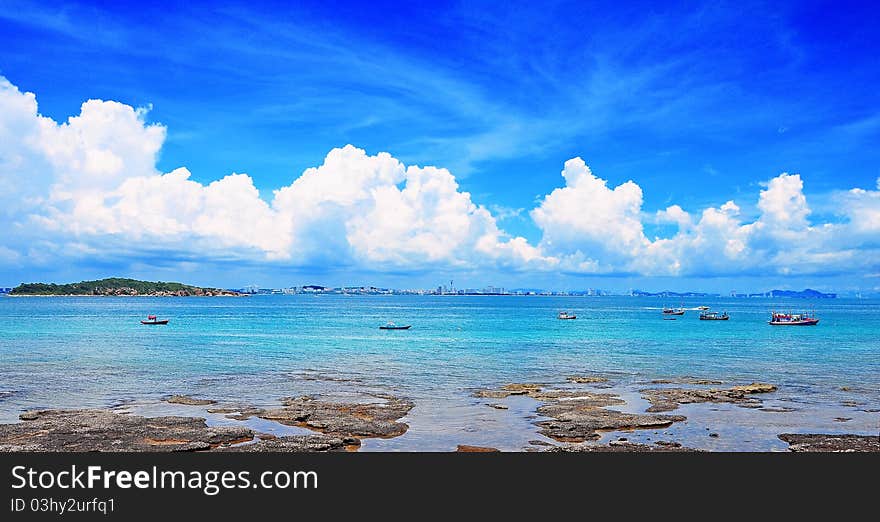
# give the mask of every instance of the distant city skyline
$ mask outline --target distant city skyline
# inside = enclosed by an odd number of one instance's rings
[[[397,288],[353,285],[331,286],[310,284],[306,285],[277,288],[267,288],[254,285],[230,289],[244,293],[257,294],[294,294],[325,293],[348,294],[408,294],[431,295],[533,295],[584,296],[592,297],[613,296],[670,297],[697,297],[706,296],[729,297],[791,297],[836,298],[839,294],[832,292],[821,292],[814,289],[793,290],[781,289],[774,289],[757,292],[739,292],[732,290],[726,294],[710,292],[686,291],[669,289],[656,292],[650,292],[639,289],[632,289],[622,292],[616,292],[595,288],[574,289],[506,288],[489,285],[481,288],[457,288],[453,286],[439,285],[435,288]]]
[[[606,296],[677,297],[698,297],[705,296],[728,297],[791,297],[824,298],[848,297],[865,298],[880,297],[880,293],[853,291],[840,293],[836,292],[824,292],[809,288],[801,289],[787,289],[777,288],[758,291],[741,291],[717,292],[668,288],[661,290],[651,291],[640,288],[630,288],[622,291],[597,288],[547,288],[525,287],[508,288],[490,285],[479,287],[455,287],[453,280],[447,284],[440,284],[435,287],[387,287],[371,285],[351,284],[337,286],[311,283],[270,287],[254,284],[226,287],[226,289],[248,294],[295,294],[324,293],[347,294],[432,295],[507,295],[526,296],[530,295],[599,297]],[[0,287],[0,294],[9,293],[14,287]],[[39,283],[57,283],[52,281],[43,281]],[[69,281],[62,283],[79,283],[79,281]],[[187,283],[183,281],[173,281],[177,283]]]
[[[0,2],[0,143],[0,287],[35,281],[73,281],[120,276],[237,288],[252,283],[279,288],[304,279],[339,286],[355,282],[398,288],[428,288],[452,279],[466,289],[492,284],[504,288],[687,290],[718,293],[811,288],[833,292],[880,292],[880,79],[878,11],[872,7],[788,1],[747,6],[723,2],[702,6],[607,2],[516,3],[479,10],[470,2],[441,3],[434,8],[313,2],[289,5],[230,2],[221,7],[116,4]]]

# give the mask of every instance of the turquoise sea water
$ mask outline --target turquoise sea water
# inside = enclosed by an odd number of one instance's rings
[[[878,414],[869,410],[880,407],[880,302],[867,300],[701,299],[667,302],[657,298],[607,297],[429,296],[320,296],[298,295],[236,298],[11,298],[0,298],[0,422],[14,422],[22,410],[49,407],[103,407],[124,404],[153,404],[169,394],[180,393],[239,403],[274,404],[280,397],[316,393],[352,398],[363,391],[410,396],[417,404],[407,419],[411,430],[401,438],[365,444],[365,449],[445,449],[458,443],[479,443],[517,449],[534,437],[531,400],[511,399],[509,411],[493,410],[471,395],[474,389],[512,382],[564,382],[564,376],[596,372],[610,377],[616,392],[630,395],[633,412],[642,407],[637,391],[652,379],[691,376],[719,379],[732,384],[764,381],[781,386],[770,400],[798,407],[792,414],[753,413],[743,421],[741,409],[704,405],[686,408],[695,419],[714,411],[720,423],[736,424],[738,431],[723,449],[774,449],[776,442],[747,442],[749,430],[871,432]],[[822,321],[816,327],[773,327],[766,324],[771,309],[798,310],[814,306]],[[729,322],[699,321],[695,310],[674,321],[662,320],[661,306],[681,304],[687,308],[704,304],[732,314]],[[142,326],[138,321],[151,313],[172,320],[168,326]],[[410,331],[381,331],[376,327],[390,320],[414,325]],[[556,320],[559,309],[578,314],[576,321]],[[848,424],[833,421],[834,417],[853,418]],[[681,437],[697,437],[682,428]]]

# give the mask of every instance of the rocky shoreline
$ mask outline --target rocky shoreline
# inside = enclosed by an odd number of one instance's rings
[[[208,427],[204,419],[185,417],[144,417],[120,414],[109,410],[86,409],[80,410],[44,410],[21,413],[21,423],[0,425],[0,451],[78,452],[87,451],[112,452],[117,451],[203,451],[247,441],[253,438],[253,432],[245,428],[233,427]]]
[[[880,452],[880,434],[870,436],[847,434],[780,434],[779,438],[789,444],[789,450],[793,452]]]
[[[285,425],[304,428],[327,435],[351,439],[348,444],[359,444],[360,438],[392,438],[405,434],[409,425],[398,421],[411,410],[414,404],[407,399],[390,396],[375,396],[373,401],[352,403],[327,401],[309,396],[301,397],[286,397],[281,399],[282,406],[278,408],[264,408],[230,405],[208,408],[208,413],[225,413],[229,419],[246,420],[252,417],[256,417]]]
[[[652,404],[646,411],[651,412],[662,412],[676,410],[681,404],[688,404],[708,402],[715,403],[731,403],[741,407],[758,408],[762,406],[762,401],[753,395],[775,392],[778,388],[774,385],[763,383],[753,383],[746,385],[735,386],[725,389],[712,388],[708,389],[664,388],[645,389],[641,390],[644,397]],[[706,383],[719,383],[716,381],[703,381],[699,384]]]
[[[405,418],[417,404],[408,398],[390,395],[361,393],[356,401],[331,400],[315,396],[283,397],[278,406],[265,407],[180,395],[168,395],[162,402],[196,412],[191,416],[143,416],[113,409],[50,409],[23,412],[17,423],[0,424],[0,452],[130,451],[145,452],[208,451],[235,452],[331,452],[358,451],[364,439],[392,439],[406,434],[409,428]],[[669,439],[670,431],[659,431],[687,421],[686,415],[666,413],[687,405],[705,403],[724,404],[770,412],[791,412],[792,408],[764,405],[761,396],[771,397],[777,386],[761,382],[720,388],[720,380],[685,378],[651,380],[652,387],[638,389],[638,395],[650,405],[625,412],[628,402],[610,390],[609,379],[601,375],[564,376],[551,383],[508,383],[495,388],[474,389],[472,396],[497,411],[497,415],[514,415],[509,401],[521,396],[534,401],[530,423],[545,440],[532,440],[521,451],[580,452],[688,452],[700,450]],[[794,452],[829,452],[880,451],[880,436],[854,434],[784,433],[777,436]],[[253,419],[301,429],[294,434],[273,435],[246,425]],[[619,434],[652,429],[658,440],[629,440]],[[461,443],[448,451],[483,452],[499,451],[493,447]],[[240,422],[232,425],[208,425],[205,413]],[[709,438],[719,434],[707,431]]]
[[[136,451],[140,452],[169,451],[320,452],[357,450],[363,438],[387,438],[401,436],[409,426],[399,421],[414,405],[406,399],[387,396],[367,403],[347,403],[326,401],[311,397],[283,398],[281,408],[264,409],[247,406],[222,405],[206,410],[211,413],[222,413],[235,420],[244,420],[254,417],[312,430],[315,434],[276,436],[259,432],[243,426],[208,426],[204,418],[171,416],[147,417],[104,409],[55,410],[30,411],[20,414],[20,423],[0,424],[0,452],[27,451],[51,452],[70,451]],[[164,402],[190,406],[214,405],[215,401],[174,394]]]
[[[548,389],[545,385],[530,383],[525,384],[507,384],[496,390],[480,390],[475,393],[476,397],[497,399],[517,395],[526,395],[543,403],[536,410],[539,415],[553,419],[536,422],[541,434],[559,442],[570,443],[578,443],[600,438],[600,432],[646,428],[665,428],[675,422],[685,420],[684,416],[674,415],[640,414],[624,413],[606,407],[626,404],[618,395],[607,393],[599,393],[586,390]],[[568,382],[576,382],[571,377]]]
[[[505,399],[512,396],[527,396],[539,402],[535,413],[550,419],[534,422],[541,434],[561,444],[544,449],[553,452],[688,452],[701,450],[686,447],[675,441],[659,440],[649,444],[628,441],[623,437],[603,443],[594,443],[605,433],[665,428],[688,419],[683,415],[658,414],[673,411],[683,405],[704,403],[725,404],[768,412],[788,413],[796,409],[789,407],[765,407],[759,395],[770,394],[777,391],[777,385],[757,382],[725,388],[715,387],[723,381],[690,377],[651,380],[652,385],[686,385],[691,387],[665,387],[643,388],[639,390],[641,398],[651,403],[642,413],[622,412],[612,408],[622,406],[627,403],[617,394],[599,391],[594,388],[605,386],[609,379],[601,376],[567,376],[564,381],[552,385],[536,383],[510,383],[495,389],[482,389],[474,392],[475,397],[485,399]],[[789,444],[789,450],[795,452],[827,452],[880,451],[880,436],[821,434],[780,434],[777,438]],[[504,403],[488,402],[488,406],[497,409],[508,409]],[[720,435],[707,429],[709,437],[715,438]],[[588,388],[571,386],[585,384]],[[544,445],[543,441],[533,441]]]

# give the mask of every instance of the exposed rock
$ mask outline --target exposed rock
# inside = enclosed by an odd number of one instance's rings
[[[852,418],[844,417],[837,417],[833,419],[835,420],[833,421],[840,422],[847,422],[851,420],[852,420]]]
[[[10,391],[8,391],[0,390],[0,400],[2,400],[11,396],[16,392]]]
[[[573,383],[585,384],[589,384],[609,382],[607,378],[598,376],[570,376],[566,378],[566,380]]]
[[[488,398],[505,398],[514,395],[528,395],[540,391],[543,385],[537,384],[519,384],[514,383],[510,384],[506,384],[497,390],[479,390],[473,394],[477,397]]]
[[[165,400],[165,402],[173,404],[189,405],[194,406],[211,405],[217,402],[213,400],[202,399],[198,399],[185,395],[174,395],[169,398]]]
[[[781,406],[775,407],[763,407],[759,408],[759,411],[775,413],[785,413],[789,412],[798,411],[798,409],[793,407]]]
[[[701,385],[714,385],[723,384],[723,382],[721,381],[709,379],[704,379],[684,376],[686,377],[682,377],[667,379],[656,379],[651,381],[652,384],[678,384]]]
[[[610,431],[634,429],[661,428],[669,426],[674,422],[687,420],[685,416],[675,415],[640,414],[625,413],[596,406],[595,403],[575,401],[558,401],[538,407],[538,413],[554,419],[538,423],[542,434],[560,442],[581,442],[600,438],[599,431]]]
[[[576,400],[595,401],[599,406],[603,406],[625,404],[617,395],[604,393],[598,393],[580,390],[544,390],[543,385],[533,384],[509,384],[504,386],[499,390],[479,390],[474,393],[475,396],[485,398],[504,398],[513,395],[524,395],[541,401],[562,400]]]
[[[490,404],[490,407],[501,410],[506,410],[510,408],[506,405],[502,404]]]
[[[316,371],[304,371],[304,372],[292,374],[292,376],[299,380],[306,381],[321,381],[328,382],[351,383],[361,384],[365,381],[361,378],[357,377],[344,377],[327,374]]]
[[[682,446],[679,442],[660,440],[653,443],[657,446],[673,448],[679,448]]]
[[[410,400],[393,397],[383,397],[381,402],[359,403],[331,402],[307,397],[289,398],[282,399],[282,408],[256,409],[240,412],[239,419],[254,416],[288,425],[308,428],[328,435],[359,438],[368,437],[391,438],[401,435],[407,431],[409,425],[397,421],[408,413],[414,405]]]
[[[235,420],[245,420],[253,416],[257,416],[265,411],[264,409],[251,406],[221,406],[219,407],[209,408],[205,411],[209,413],[226,414],[227,418]]]
[[[735,386],[730,389],[730,391],[737,392],[742,392],[748,394],[764,393],[768,393],[777,391],[777,387],[775,385],[764,383],[750,383],[752,384],[745,385]]]
[[[531,440],[527,442],[531,445],[538,446],[554,446],[554,444],[545,441],[539,440]]]
[[[880,452],[880,436],[874,435],[869,436],[849,434],[840,435],[828,434],[781,434],[777,437],[789,444],[789,450],[793,452]]]
[[[186,451],[282,452],[317,452],[350,451],[360,446],[359,438],[331,436],[323,434],[278,437],[263,433],[256,442],[250,443],[254,438],[254,431],[244,427],[208,427],[203,418],[183,417],[144,417],[117,413],[109,410],[41,410],[26,412],[19,416],[23,422],[12,424],[0,424],[0,452],[25,451],[46,451],[51,452],[74,451],[80,452],[97,451],[107,452],[126,451],[149,452]]]
[[[243,427],[208,427],[204,419],[187,417],[160,417],[150,418],[116,413],[108,410],[43,410],[26,412],[19,416],[23,422],[12,424],[0,424],[0,451],[199,451],[253,439],[253,431]]]
[[[538,414],[553,419],[538,422],[541,434],[561,442],[581,442],[600,438],[599,431],[607,431],[646,428],[659,428],[666,427],[677,421],[684,421],[686,417],[675,415],[634,414],[605,409],[608,406],[626,404],[619,396],[608,393],[601,393],[579,390],[544,390],[540,384],[508,384],[497,390],[480,390],[475,394],[480,397],[495,397],[499,395],[525,395],[545,403],[536,409]]]
[[[714,432],[710,432],[712,433],[709,433],[709,437],[714,438],[718,438],[719,436],[719,434]]]
[[[548,449],[547,452],[580,452],[593,453],[616,452],[694,452],[698,450],[677,445],[669,445],[665,444],[649,445],[631,442],[619,442],[619,443],[600,445],[602,444],[574,444],[558,446]]]
[[[487,447],[476,446],[466,445],[458,445],[456,451],[457,452],[473,452],[477,453],[492,452],[498,452],[501,451],[495,448]]]
[[[647,389],[641,390],[644,398],[651,402],[652,406],[647,409],[648,412],[662,412],[674,410],[681,404],[702,403],[708,402],[715,403],[732,403],[742,407],[759,408],[763,402],[750,395],[775,391],[777,386],[761,383],[753,383],[745,386],[736,386],[726,389],[699,389],[667,388]]]
[[[506,385],[502,386],[502,389],[511,393],[512,394],[518,394],[527,393],[534,390],[538,390],[544,385],[532,383],[511,383]]]
[[[576,400],[577,401],[595,401],[603,406],[624,404],[626,403],[615,394],[590,392],[582,390],[548,390],[544,391],[538,391],[528,394],[532,398],[543,401],[561,400],[566,401]]]
[[[346,439],[317,434],[315,435],[274,437],[275,438],[263,439],[251,444],[242,444],[223,448],[217,451],[232,452],[283,452],[287,453],[320,452],[338,452],[347,451],[353,447],[359,446],[360,442],[356,439]]]

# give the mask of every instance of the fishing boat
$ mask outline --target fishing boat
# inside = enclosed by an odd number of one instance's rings
[[[558,319],[563,320],[572,320],[577,319],[577,315],[571,314],[565,311],[560,311],[557,316]]]
[[[699,319],[702,320],[715,320],[713,321],[722,320],[729,320],[729,316],[727,312],[720,313],[716,312],[711,312],[705,311],[700,314]]]
[[[392,322],[388,322],[388,323],[379,327],[379,329],[384,330],[406,330],[410,329],[413,325],[398,325]]]
[[[664,308],[661,312],[665,315],[669,315],[680,316],[684,315],[685,311],[683,308]]]
[[[146,320],[140,320],[141,324],[148,325],[167,325],[170,320],[164,319],[166,320],[160,320],[154,315],[149,315]]]
[[[803,326],[809,326],[818,324],[819,320],[815,315],[815,313],[785,313],[772,311],[771,315],[771,319],[767,324],[774,325]]]

